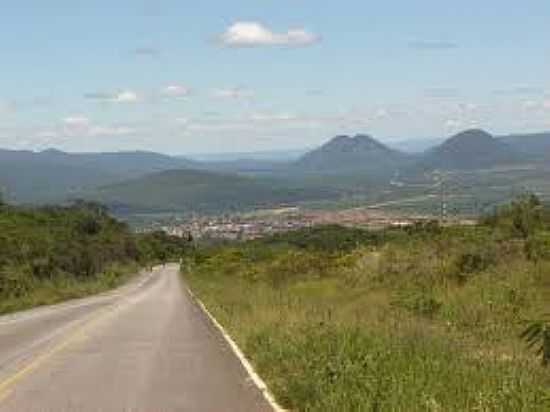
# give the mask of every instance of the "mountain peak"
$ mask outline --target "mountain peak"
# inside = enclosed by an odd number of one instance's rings
[[[342,135],[336,136],[317,150],[335,152],[368,152],[376,150],[391,151],[390,149],[369,135],[363,134],[359,134],[351,138],[349,135]]]
[[[403,155],[396,151],[391,149],[370,136],[365,134],[358,134],[352,137],[347,135],[340,135],[335,137],[320,147],[304,155],[296,164],[300,168],[305,170],[334,171],[367,170],[380,170],[385,169],[390,165],[401,159]]]
[[[53,148],[49,148],[39,152],[43,154],[58,155],[62,155],[66,154],[66,153],[58,149]]]
[[[492,135],[484,130],[480,129],[470,129],[461,132],[453,136],[447,140],[447,143],[455,141],[462,141],[460,142],[469,141],[476,142],[483,141],[493,141],[496,139]]]
[[[519,154],[514,151],[511,147],[495,138],[489,133],[480,129],[470,129],[459,133],[449,138],[443,143],[427,153],[422,163],[426,169],[445,169],[449,170],[458,169],[465,169],[472,170],[492,167],[496,165],[503,164],[515,163],[521,160]]]
[[[481,152],[490,152],[502,149],[503,144],[486,131],[479,129],[471,129],[459,133],[446,140],[438,149],[445,151],[448,150],[455,152],[463,152],[466,154],[471,153],[473,154]]]

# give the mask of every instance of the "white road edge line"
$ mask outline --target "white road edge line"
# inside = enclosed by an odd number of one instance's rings
[[[198,306],[207,316],[211,322],[219,331],[248,374],[253,383],[262,394],[265,399],[275,412],[289,412],[280,406],[266,384],[258,374],[239,347],[225,329],[210,312],[199,298],[194,293],[187,284],[184,285],[188,293]]]

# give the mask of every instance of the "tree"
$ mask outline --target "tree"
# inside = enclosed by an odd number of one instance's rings
[[[540,201],[536,195],[532,194],[527,194],[522,196],[516,201],[513,202],[511,208],[513,229],[518,234],[525,239],[529,237],[540,225],[542,220],[541,215],[542,206]]]

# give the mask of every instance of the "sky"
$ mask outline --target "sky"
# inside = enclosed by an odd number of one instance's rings
[[[513,1],[509,0],[415,1],[224,0],[120,0],[116,1],[23,0],[3,3],[0,15],[0,148],[39,150],[52,147],[68,151],[152,150],[172,154],[212,153],[299,149],[317,146],[335,135],[365,133],[388,143],[410,139],[439,138],[473,127],[501,134],[550,130],[550,8],[548,0]]]

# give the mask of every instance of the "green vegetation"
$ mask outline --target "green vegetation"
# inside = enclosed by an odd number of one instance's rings
[[[550,377],[523,339],[538,350],[544,343],[547,325],[533,321],[549,311],[550,235],[550,216],[536,198],[528,196],[501,208],[478,225],[470,227],[441,227],[435,223],[378,232],[332,227],[310,229],[245,243],[199,248],[182,264],[182,271],[193,289],[237,341],[284,407],[304,411],[410,410],[452,411],[475,410],[547,410],[550,406]]]
[[[292,165],[292,170],[323,175],[345,174],[350,175],[376,175],[379,179],[393,175],[397,169],[408,164],[413,159],[406,155],[385,145],[368,135],[358,135],[354,137],[344,136],[338,136],[318,148],[307,153]]]
[[[186,242],[160,234],[133,235],[126,225],[111,218],[103,207],[96,204],[80,202],[71,207],[23,208],[4,205],[0,204],[0,314],[38,305],[49,304],[71,298],[79,297],[109,289],[121,284],[141,266],[180,257]]]
[[[306,187],[299,183],[290,181],[249,177],[192,170],[172,170],[149,175],[133,180],[101,188],[89,193],[88,197],[109,205],[115,212],[125,214],[150,212],[194,212],[209,213],[232,212],[247,210],[290,202],[294,203],[305,200],[316,200],[334,197],[337,191],[324,189],[320,186],[311,185]]]
[[[175,158],[160,154],[147,152],[80,153],[67,153],[52,149],[39,152],[6,150],[0,149],[0,188],[6,188],[6,197],[15,202],[29,204],[42,204],[72,198],[77,194],[93,187],[103,186],[164,170],[181,169],[195,166],[194,162],[180,158]]]

